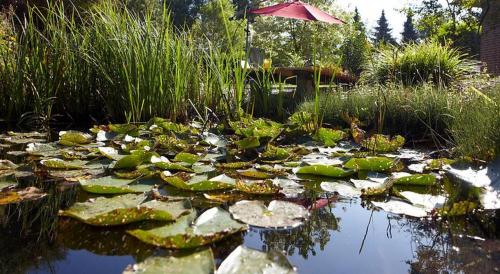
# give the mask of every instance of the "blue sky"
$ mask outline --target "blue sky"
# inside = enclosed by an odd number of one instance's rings
[[[398,10],[412,4],[417,4],[421,2],[420,0],[336,0],[336,3],[345,9],[351,11],[353,11],[356,6],[358,9],[364,22],[367,24],[368,30],[372,30],[381,14],[382,10],[385,10],[386,16],[388,19],[390,26],[393,30],[392,32],[393,36],[399,39],[401,35],[399,34],[402,32],[405,19],[404,15],[398,12]],[[444,0],[440,0],[443,4],[447,2]]]

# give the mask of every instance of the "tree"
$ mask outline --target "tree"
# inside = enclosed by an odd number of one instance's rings
[[[419,39],[418,34],[418,33],[414,26],[413,17],[414,16],[412,11],[411,10],[407,12],[407,16],[406,20],[404,24],[404,29],[402,33],[402,42],[404,43],[413,42]]]
[[[391,33],[392,29],[389,26],[384,10],[382,10],[381,16],[377,22],[378,25],[375,28],[375,32],[373,40],[375,44],[379,45],[382,44],[396,44],[396,42]]]
[[[307,59],[311,60],[316,56],[316,61],[320,61],[324,64],[339,64],[341,57],[340,46],[344,38],[351,30],[349,24],[339,25],[331,25],[319,22],[307,22],[299,20],[273,17],[257,16],[252,26],[252,47],[260,48],[265,50],[267,55],[272,58],[273,64],[287,66],[300,66],[305,64]],[[348,15],[335,4],[335,0],[309,0],[308,3],[318,8],[347,21]],[[268,5],[271,5],[278,2],[264,2]]]
[[[341,47],[342,56],[341,63],[343,68],[347,70],[356,75],[360,75],[366,62],[367,57],[369,52],[369,45],[365,31],[364,25],[361,21],[361,17],[360,16],[357,7],[355,13],[353,17],[353,21],[352,26],[353,30],[349,32],[343,43]]]

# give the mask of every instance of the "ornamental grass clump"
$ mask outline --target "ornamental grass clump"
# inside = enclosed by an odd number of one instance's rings
[[[363,75],[364,79],[370,82],[385,84],[390,82],[407,86],[420,85],[426,83],[431,83],[435,86],[444,87],[448,87],[454,82],[463,78],[474,71],[474,67],[472,61],[458,49],[447,45],[442,45],[434,41],[427,41],[419,44],[411,43],[401,48],[390,46],[381,50],[367,67]]]

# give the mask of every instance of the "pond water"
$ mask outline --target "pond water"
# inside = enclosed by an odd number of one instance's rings
[[[469,215],[441,217],[433,211],[427,217],[419,218],[384,211],[369,200],[343,191],[330,191],[321,182],[346,184],[347,179],[337,179],[307,175],[299,175],[289,170],[276,178],[290,178],[301,186],[300,194],[285,195],[279,194],[249,197],[268,203],[272,200],[283,200],[302,206],[309,211],[309,215],[300,226],[285,229],[261,228],[251,225],[247,231],[235,233],[209,245],[214,254],[215,263],[218,267],[231,252],[241,245],[264,252],[277,251],[283,253],[299,273],[500,273],[500,213],[496,210],[482,210]],[[21,176],[26,176],[17,187],[38,186],[48,195],[42,198],[1,205],[0,258],[0,273],[121,273],[128,266],[140,262],[153,255],[171,255],[188,254],[193,251],[174,251],[145,243],[127,233],[131,229],[143,226],[149,227],[164,224],[151,221],[108,227],[92,226],[71,218],[58,216],[59,211],[71,208],[75,203],[93,200],[100,196],[112,196],[86,192],[79,185],[78,181],[72,183],[49,169],[40,168],[40,159],[47,159],[47,155],[31,158],[21,153],[7,153],[7,151],[24,151],[28,140],[13,147],[7,145],[1,158],[10,159],[20,165],[20,159],[30,164],[15,169]],[[189,198],[198,215],[214,205],[230,212],[233,202],[221,203],[208,199],[201,193],[181,191],[171,186],[166,185],[159,188],[162,195]],[[399,191],[409,190],[422,193],[444,194],[443,189],[433,186],[407,187],[399,187]],[[321,150],[312,154],[326,156],[320,160],[333,163],[340,159],[329,151]],[[356,179],[367,176],[359,173],[347,177]],[[385,197],[376,201],[388,201]],[[406,168],[399,170],[410,171]]]

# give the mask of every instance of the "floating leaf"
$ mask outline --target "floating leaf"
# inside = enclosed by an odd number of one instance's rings
[[[180,152],[175,156],[174,161],[180,162],[184,162],[192,165],[193,164],[200,160],[200,159],[204,157],[193,154],[184,152]]]
[[[267,179],[275,177],[274,175],[259,171],[255,169],[247,169],[245,170],[239,170],[237,171],[239,175],[250,178],[259,179]]]
[[[143,194],[136,195],[134,194],[126,194],[109,198],[100,197],[81,203],[76,203],[68,209],[62,212],[61,215],[71,217],[79,220],[90,225],[103,226],[121,225],[144,220],[150,220],[169,221],[174,220],[190,211],[185,201],[180,201],[168,202],[153,200],[148,201],[147,196]]]
[[[290,151],[288,149],[277,147],[270,145],[268,145],[265,151],[261,154],[261,158],[267,160],[282,160],[286,159],[291,156],[290,155]]]
[[[399,135],[396,136],[389,140],[388,137],[380,134],[376,134],[361,142],[361,146],[362,146],[371,151],[382,152],[390,152],[395,151],[403,146],[405,142],[405,138]]]
[[[283,228],[296,227],[302,224],[304,219],[308,217],[308,211],[302,206],[290,202],[282,201],[276,201],[278,200],[271,201],[268,207],[261,201],[253,201],[243,200],[245,201],[240,201],[229,207],[229,210],[235,219],[253,226],[275,228]]]
[[[361,196],[361,192],[360,190],[356,188],[343,183],[331,182],[322,182],[320,185],[321,189],[328,192],[337,193],[341,196],[351,198],[357,197]]]
[[[116,160],[117,161],[121,159],[127,155],[119,155],[119,151],[117,149],[110,147],[99,147],[98,150],[102,155],[112,160]]]
[[[415,174],[413,175],[412,175],[400,177],[394,180],[393,184],[396,185],[412,185],[427,186],[434,185],[436,182],[436,178],[434,175],[430,174]]]
[[[219,167],[225,169],[238,169],[249,168],[253,166],[254,165],[250,162],[232,162],[228,163],[221,163],[217,165]]]
[[[118,134],[123,134],[123,135],[127,134],[133,136],[137,136],[138,134],[138,129],[136,125],[130,124],[109,124],[108,126],[110,130],[111,131]]]
[[[272,180],[238,180],[236,184],[236,189],[245,193],[263,195],[274,194],[278,193],[280,191],[280,187],[274,184]]]
[[[5,192],[0,192],[0,205],[4,205],[21,202],[24,201],[30,201],[39,199],[44,197],[48,194],[42,192],[41,190],[35,187],[26,187],[28,188],[17,190],[13,190]]]
[[[158,246],[177,249],[192,248],[212,243],[220,240],[230,235],[243,231],[247,229],[247,225],[242,224],[232,219],[228,212],[218,207],[214,207],[206,211],[198,217],[195,222],[196,215],[195,211],[188,215],[180,217],[176,222],[148,230],[137,229],[126,231],[131,235],[147,243]]]
[[[234,143],[237,144],[240,149],[246,149],[255,148],[260,146],[259,138],[257,137],[248,137]]]
[[[287,259],[282,253],[275,251],[271,251],[267,253],[251,249],[240,245],[223,261],[217,271],[217,274],[253,273],[292,274],[296,273],[293,267]]]
[[[157,167],[164,170],[175,171],[194,172],[194,170],[179,163],[172,163],[162,162],[158,162],[154,164]]]
[[[214,256],[210,248],[205,250],[192,253],[188,255],[180,256],[171,256],[167,257],[159,256],[153,256],[148,258],[142,262],[128,267],[122,274],[145,274],[149,273],[152,274],[161,273],[194,274],[213,274],[215,270]]]
[[[405,198],[413,204],[416,205],[422,206],[426,210],[429,212],[436,208],[442,208],[446,201],[446,197],[440,195],[436,196],[428,194],[421,194],[413,192],[407,191],[403,191],[399,193],[399,194]]]
[[[139,193],[149,191],[155,186],[151,184],[145,184],[140,182],[133,179],[121,179],[110,176],[91,179],[83,179],[78,181],[84,190],[91,193],[102,194],[111,194],[134,193]]]
[[[91,142],[92,140],[92,136],[88,134],[77,131],[61,131],[59,134],[59,144],[66,146],[75,146],[92,143]]]
[[[424,207],[415,206],[403,201],[396,199],[392,199],[386,202],[372,202],[373,205],[380,208],[385,211],[388,212],[396,214],[401,214],[414,217],[423,217],[427,216],[427,212]]]
[[[151,153],[146,152],[141,150],[136,150],[138,151],[135,151],[131,154],[123,157],[116,162],[113,168],[116,169],[133,169],[145,162],[150,160],[151,158]]]
[[[346,177],[351,175],[354,174],[354,170],[347,170],[339,167],[327,165],[311,165],[309,166],[304,166],[297,169],[295,171],[296,174],[307,174],[323,176],[338,178]]]
[[[444,158],[440,158],[436,159],[433,159],[426,161],[426,170],[440,170],[446,165],[451,165],[456,162],[456,160]]]
[[[368,157],[364,158],[352,158],[344,164],[344,167],[351,169],[367,171],[385,171],[389,170],[394,166],[395,162],[394,160],[386,157]]]
[[[41,159],[40,164],[47,168],[52,169],[61,169],[65,170],[76,169],[82,169],[83,167],[87,162],[83,161],[76,160],[74,161],[66,161],[61,159],[55,158],[42,160]]]
[[[17,165],[12,162],[8,160],[0,160],[0,170],[10,170],[18,168],[18,165]]]
[[[337,142],[345,138],[346,137],[346,133],[340,130],[337,130],[325,128],[320,128],[316,134],[315,139],[321,142],[326,146],[331,147],[331,146],[335,146]]]
[[[184,173],[178,173],[174,176],[171,176],[170,173],[162,172],[161,177],[164,181],[180,189],[192,191],[209,191],[216,190],[229,189],[234,188],[235,184],[235,180],[227,176],[222,175],[208,179],[208,175],[196,175],[192,176],[188,174]]]
[[[27,145],[26,152],[31,155],[49,157],[56,157],[54,156],[60,155],[60,150],[56,147],[51,144],[31,143]]]

